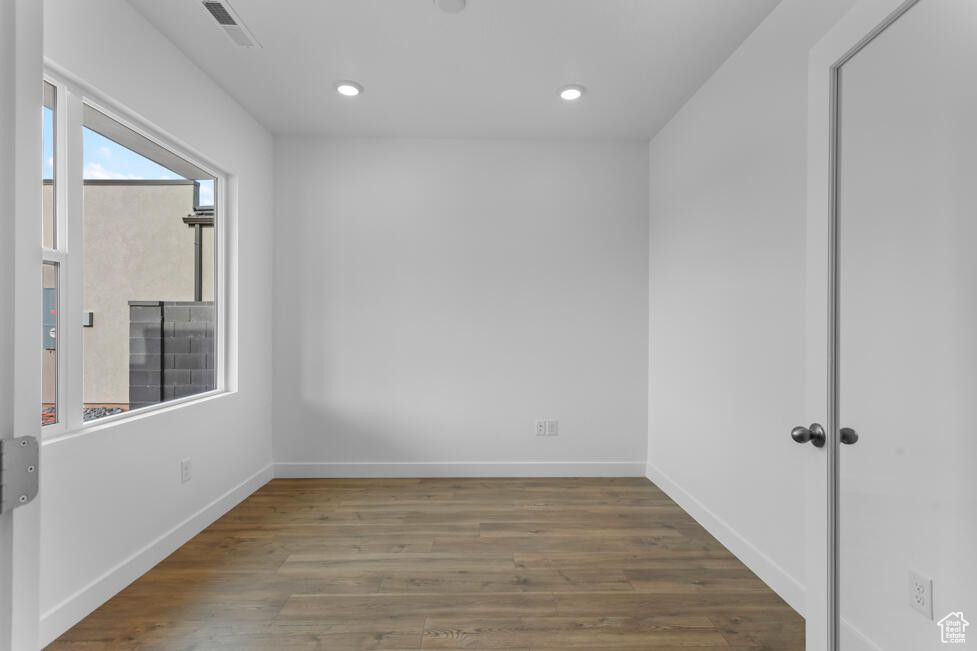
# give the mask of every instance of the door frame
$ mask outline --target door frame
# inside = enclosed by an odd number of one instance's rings
[[[0,292],[5,312],[0,319],[0,438],[40,435],[41,366],[38,351],[41,304],[41,120],[43,48],[43,0],[0,0],[0,79],[4,92],[0,94],[0,114],[4,128],[0,134],[0,273]],[[39,612],[40,496],[30,503],[0,515],[0,651],[38,648]]]
[[[810,651],[840,651],[840,631],[844,627],[850,635],[862,639],[868,649],[877,647],[840,618],[838,582],[839,578],[838,483],[839,479],[838,366],[837,330],[838,326],[837,194],[839,133],[839,83],[841,67],[920,0],[859,0],[809,52],[808,99],[805,357],[805,422],[824,422],[827,442],[821,450],[805,447],[809,455],[805,470],[806,556],[806,648]]]

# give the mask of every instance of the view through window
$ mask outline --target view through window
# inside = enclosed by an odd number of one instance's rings
[[[56,153],[55,134],[56,87],[44,81],[43,86],[42,124],[42,248],[43,252],[42,275],[42,398],[41,417],[42,425],[52,425],[59,422],[59,371],[58,336],[60,309],[59,286],[60,263],[62,259],[57,250],[57,218],[55,184],[55,157]]]
[[[84,136],[84,301],[87,321],[83,336],[83,384],[84,420],[91,420],[216,389],[215,300],[214,180],[202,170],[96,110],[86,106]]]

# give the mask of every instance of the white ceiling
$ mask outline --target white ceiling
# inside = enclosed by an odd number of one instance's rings
[[[467,9],[457,14],[442,13],[431,0],[228,0],[263,48],[241,49],[231,42],[198,0],[128,0],[271,131],[277,134],[450,137],[643,138],[653,136],[777,4],[778,0],[469,0]],[[570,83],[583,84],[589,90],[580,102],[569,106],[558,99],[557,88]],[[357,80],[366,90],[354,100],[335,93],[334,80]]]

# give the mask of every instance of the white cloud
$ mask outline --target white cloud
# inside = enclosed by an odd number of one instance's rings
[[[105,169],[100,163],[94,162],[90,162],[85,165],[83,175],[85,179],[102,180],[140,180],[144,178],[142,176],[120,173]]]
[[[53,156],[47,159],[47,165],[49,168],[53,168],[53,163],[54,161]]]
[[[98,147],[97,154],[98,156],[107,161],[112,159],[113,153],[109,147],[105,146]]]

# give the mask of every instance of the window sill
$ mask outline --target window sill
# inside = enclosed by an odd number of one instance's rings
[[[217,389],[208,392],[173,400],[163,403],[90,421],[79,427],[68,429],[59,423],[42,428],[41,439],[41,444],[45,445],[71,439],[140,420],[186,407],[214,401],[237,394],[236,392],[223,389]]]

